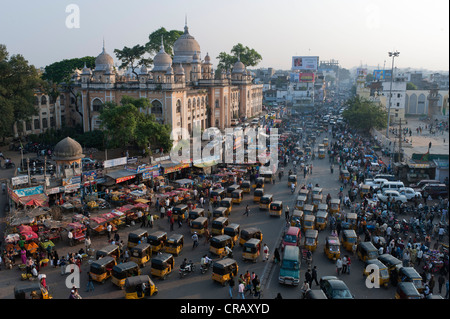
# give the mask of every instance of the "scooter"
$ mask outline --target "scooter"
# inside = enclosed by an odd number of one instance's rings
[[[183,268],[182,269],[180,265],[179,273],[180,277],[181,278],[182,278],[188,274],[195,271],[195,265],[191,262],[193,261],[189,261],[189,263],[186,263],[185,267]]]

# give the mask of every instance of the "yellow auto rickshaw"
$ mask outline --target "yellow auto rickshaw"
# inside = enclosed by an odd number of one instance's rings
[[[315,229],[315,221],[316,217],[313,215],[304,215],[303,225],[303,230],[305,231],[309,229]]]
[[[323,140],[323,144],[326,148],[329,144],[329,139],[328,138],[324,138]]]
[[[220,201],[224,198],[226,194],[225,190],[224,190],[220,188],[216,189],[213,189],[210,194],[211,201],[213,204],[220,203]]]
[[[256,188],[253,195],[254,195],[253,197],[253,201],[255,202],[259,202],[262,196],[264,196],[264,189],[262,188]]]
[[[319,148],[318,151],[318,158],[321,159],[325,158],[326,152],[325,148]]]
[[[245,193],[250,193],[251,191],[251,182],[247,180],[244,180],[241,184],[241,188],[244,194]]]
[[[235,190],[231,193],[232,203],[236,204],[240,204],[242,202],[243,198],[243,190],[239,189]]]
[[[152,255],[152,251],[151,246],[149,243],[145,242],[137,245],[131,248],[130,249],[130,261],[132,261],[136,263],[142,267],[144,267],[148,261],[150,261]]]
[[[309,190],[306,188],[301,188],[299,191],[298,195],[301,196],[303,195],[306,196],[306,200],[305,203],[309,200],[310,196],[310,192],[311,194],[310,190]]]
[[[128,240],[127,247],[130,248],[135,246],[139,244],[139,243],[146,242],[148,234],[147,230],[143,229],[136,229],[138,230],[131,231],[128,235]]]
[[[179,204],[174,207],[173,208],[172,212],[174,220],[176,221],[179,219],[181,219],[183,222],[186,217],[186,215],[188,211],[188,206],[185,204]]]
[[[348,182],[350,179],[350,174],[348,170],[342,170],[340,173],[339,180],[343,182],[345,179]]]
[[[53,299],[46,288],[45,287],[41,285],[39,281],[34,281],[36,282],[29,282],[21,284],[18,285],[14,287],[14,298],[17,299]]]
[[[340,242],[338,237],[332,236],[327,236],[326,239],[326,243],[324,247],[324,250],[326,257],[332,260],[337,260],[340,256]]]
[[[126,262],[115,265],[112,270],[111,279],[112,283],[117,286],[121,288],[125,285],[125,282],[126,278],[134,276],[139,276],[141,273],[140,268],[138,264],[132,261],[128,261],[130,262]]]
[[[296,188],[297,186],[297,175],[289,175],[288,178],[288,187],[291,188],[293,183],[295,186]]]
[[[323,188],[319,187],[314,187],[312,190],[312,195],[323,195]]]
[[[262,232],[259,228],[253,227],[248,227],[250,228],[245,228],[241,230],[239,242],[240,246],[241,246],[248,240],[252,238],[256,238],[261,240],[262,242],[263,236]]]
[[[228,224],[228,218],[224,217],[219,217],[212,221],[211,227],[211,231],[212,235],[222,235],[224,231],[224,229]]]
[[[371,186],[366,184],[365,184],[361,186],[360,191],[360,198],[363,199],[365,195],[366,196],[370,197],[370,190]]]
[[[336,214],[340,213],[340,200],[338,199],[331,199],[330,202],[330,213],[332,214]]]
[[[175,263],[173,255],[166,253],[161,253],[154,257],[151,261],[151,275],[162,279],[166,279],[167,276],[171,273],[174,268]]]
[[[106,256],[94,261],[90,264],[90,272],[91,278],[95,281],[102,283],[103,283],[110,277],[111,277],[113,267],[117,264],[115,259],[114,258],[110,256]]]
[[[307,229],[305,233],[304,245],[306,249],[311,250],[309,251],[314,252],[317,247],[318,241],[318,231],[314,229]]]
[[[251,238],[251,239],[245,242],[243,246],[243,250],[242,255],[243,260],[250,260],[254,262],[258,261],[257,260],[260,255],[261,247],[261,242],[260,240],[255,238]]]
[[[328,215],[327,211],[323,210],[319,210],[316,214],[316,229],[320,231],[320,230],[324,230],[326,228],[328,220]]]
[[[354,244],[358,244],[358,238],[356,233],[355,230],[351,229],[346,229],[342,231],[342,244],[344,249],[351,252],[353,251],[353,246]]]
[[[410,282],[401,282],[397,284],[397,286],[395,295],[395,299],[422,299],[421,295],[415,286],[414,283]]]
[[[190,224],[191,222],[199,217],[204,217],[205,215],[204,209],[202,208],[194,208],[196,209],[192,209],[189,213],[188,219]]]
[[[212,214],[213,220],[220,217],[228,217],[228,209],[225,207],[218,207],[214,209]]]
[[[190,226],[191,234],[194,234],[196,231],[198,235],[202,235],[204,234],[206,229],[208,229],[208,219],[205,217],[198,217],[198,218],[192,221]]]
[[[232,238],[230,236],[226,235],[219,235],[212,237],[210,240],[210,245],[209,250],[211,253],[220,257],[227,255],[227,250],[224,248],[227,246],[232,249],[234,247],[234,243]]]
[[[222,199],[220,202],[219,207],[224,207],[228,210],[226,210],[227,217],[230,213],[231,215],[232,205],[232,199],[227,197],[227,198]]]
[[[303,211],[305,205],[307,202],[307,196],[305,195],[299,195],[297,198],[295,206],[295,209]]]
[[[270,204],[269,209],[269,215],[272,216],[281,217],[283,209],[283,205],[282,201],[274,201]]]
[[[240,225],[235,223],[234,223],[227,225],[224,229],[224,235],[227,235],[231,237],[233,241],[234,245],[238,241],[240,233]]]
[[[261,175],[264,179],[264,182],[266,182],[270,184],[272,184],[273,179],[274,177],[273,173],[269,171],[264,171],[266,172],[262,172]]]
[[[313,194],[312,197],[312,203],[314,207],[314,210],[317,210],[319,205],[320,204],[321,204],[323,199],[323,195],[321,194]]]
[[[167,239],[165,243],[165,252],[171,254],[175,256],[178,256],[181,252],[182,249],[184,245],[184,236],[181,234],[170,234]]]
[[[317,208],[318,212],[320,211],[327,212],[328,212],[328,205],[324,203],[320,203],[318,206],[318,210]]]
[[[299,227],[300,229],[303,219],[303,212],[304,211],[295,209],[292,214],[291,219],[290,225],[292,226]]]
[[[370,259],[377,259],[378,257],[378,249],[374,246],[372,242],[360,242],[357,247],[357,256],[358,256],[360,260],[364,261],[364,262]]]
[[[320,144],[318,144],[318,150],[323,149],[325,149],[325,145],[322,143]]]
[[[373,268],[378,269],[379,285],[382,286],[387,287],[390,279],[389,274],[389,272],[387,266],[377,259],[370,259],[365,262],[365,266],[363,272],[364,275],[367,276],[371,274],[373,272],[367,270],[367,266],[372,265],[376,266]]]
[[[314,215],[314,206],[310,204],[306,204],[303,210],[304,214],[304,218],[305,217],[308,215]]]
[[[229,186],[228,186],[226,190],[226,196],[230,198],[232,197],[231,195],[233,191],[240,189],[240,185],[236,184],[234,184]]]
[[[264,177],[260,177],[256,178],[254,187],[257,188],[264,188],[265,184],[265,180]]]
[[[226,282],[228,282],[231,277],[231,276],[236,277],[238,273],[238,266],[237,262],[233,259],[229,258],[225,258],[225,259],[217,261],[213,264],[212,275],[212,280],[220,283],[224,286]]]
[[[401,267],[398,271],[398,282],[412,282],[420,294],[425,290],[425,287],[423,283],[422,277],[414,267]]]
[[[109,256],[113,257],[116,261],[119,260],[120,256],[120,248],[118,245],[112,244],[101,248],[96,251],[96,259],[98,259],[104,257]]]
[[[155,285],[148,275],[141,275],[137,276],[131,277],[126,278],[124,286],[125,299],[141,299],[155,295],[158,291]]]
[[[163,231],[156,231],[154,232],[149,234],[147,238],[148,239],[148,243],[152,246],[152,253],[157,253],[163,249],[166,241],[167,239],[167,233]]]
[[[389,274],[391,277],[393,272],[398,272],[399,269],[402,268],[402,261],[398,259],[390,254],[383,254],[379,256],[378,257],[377,259],[381,261],[383,264],[387,266],[389,273]]]
[[[271,203],[272,203],[273,199],[273,195],[271,194],[264,194],[266,195],[262,196],[259,202],[259,208],[262,209],[268,210]]]
[[[345,220],[346,226],[349,230],[350,229],[356,230],[357,226],[357,215],[358,214],[349,212],[345,214]]]

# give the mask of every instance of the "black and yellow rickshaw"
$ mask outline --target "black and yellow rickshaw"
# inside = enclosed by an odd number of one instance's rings
[[[173,207],[172,214],[175,221],[176,221],[179,219],[184,220],[188,211],[188,206],[185,204],[180,204]]]
[[[134,276],[139,276],[141,273],[140,268],[138,264],[132,261],[128,261],[130,262],[126,262],[115,265],[112,270],[111,279],[112,283],[117,286],[121,288],[124,286],[126,278]]]
[[[302,227],[304,232],[309,229],[315,229],[315,223],[316,217],[313,215],[304,215],[303,223]]]
[[[167,239],[167,233],[163,231],[156,231],[154,232],[149,234],[147,238],[148,242],[152,247],[152,253],[157,253],[163,249],[165,245],[165,243]]]
[[[349,230],[350,229],[356,230],[357,226],[357,215],[358,214],[349,212],[345,214],[345,218],[346,226]]]
[[[259,177],[257,178],[256,178],[255,182],[255,186],[253,187],[258,188],[264,188],[265,184],[265,180],[264,177]]]
[[[393,272],[398,272],[398,271],[402,266],[402,261],[395,257],[390,254],[383,254],[379,256],[378,257],[377,259],[381,261],[383,264],[387,266],[389,273],[389,274],[391,277]]]
[[[173,271],[175,262],[172,254],[164,253],[162,253],[152,258],[151,263],[151,275],[162,279],[166,279],[167,276]]]
[[[326,154],[326,151],[324,147],[320,148],[322,147],[319,147],[318,152],[318,158],[321,159],[325,158]]]
[[[361,186],[360,191],[360,197],[361,199],[365,197],[363,196],[367,196],[370,197],[370,191],[371,187],[372,186],[365,184]]]
[[[288,178],[288,187],[291,188],[293,183],[295,186],[296,188],[297,186],[297,175],[289,175]]]
[[[270,203],[269,208],[269,215],[272,216],[281,217],[283,210],[283,205],[282,201],[274,201]]]
[[[310,146],[307,146],[303,149],[305,150],[305,154],[309,156],[311,155],[312,150]]]
[[[111,277],[113,267],[117,264],[115,259],[114,258],[110,256],[106,256],[94,261],[90,264],[90,272],[91,278],[95,281],[102,283],[103,283],[110,277]]]
[[[339,180],[343,182],[345,179],[348,182],[350,179],[350,174],[348,170],[341,170],[340,173]]]
[[[306,204],[310,197],[310,196],[311,191],[306,188],[301,188],[298,193],[299,196],[306,196],[306,199],[305,204]]]
[[[412,282],[402,282],[398,283],[396,288],[395,299],[422,299],[422,297],[420,293]]]
[[[312,252],[314,252],[317,247],[318,243],[318,231],[314,229],[310,229],[306,230],[304,238],[304,247]]]
[[[240,189],[240,185],[236,184],[234,184],[229,186],[228,186],[226,190],[226,196],[230,198],[232,197],[231,195],[233,191]]]
[[[140,275],[138,276],[130,277],[126,278],[124,286],[125,299],[142,299],[157,294],[158,291],[156,286],[153,282],[148,275]]]
[[[319,210],[316,214],[316,229],[320,231],[320,230],[324,230],[326,228],[328,220],[328,212],[325,210]]]
[[[312,197],[312,203],[314,207],[314,210],[318,210],[318,206],[322,203],[323,197],[323,195],[321,194],[313,194]]]
[[[226,211],[227,217],[230,213],[231,215],[232,205],[233,207],[232,199],[227,197],[227,198],[222,199],[219,204],[219,207],[225,207],[227,209]]]
[[[323,140],[323,144],[326,148],[328,146],[329,142],[328,138],[324,138]]]
[[[419,292],[419,293],[423,293],[423,292],[425,288],[422,279],[423,281],[422,277],[417,271],[414,267],[401,267],[398,271],[398,282],[412,282],[416,288]]]
[[[326,239],[326,243],[324,247],[324,251],[326,256],[330,259],[335,261],[336,260],[340,257],[340,242],[338,237],[334,236],[327,236]]]
[[[127,247],[130,248],[135,246],[139,244],[139,243],[146,242],[146,238],[148,235],[148,231],[144,229],[136,229],[138,230],[131,231],[128,235],[128,240]]]
[[[304,211],[295,209],[292,214],[291,217],[290,225],[292,226],[299,227],[300,229],[303,219],[303,212]]]
[[[372,242],[360,242],[357,247],[357,255],[359,259],[365,262],[366,261],[370,259],[377,259],[378,257],[378,249],[374,246]]]
[[[373,268],[378,269],[379,286],[387,287],[390,280],[389,273],[387,266],[383,264],[380,260],[376,259],[370,259],[365,262],[365,266],[363,272],[364,276],[368,276],[373,272],[369,271],[368,272],[367,266],[372,265],[376,266]]]
[[[356,233],[355,230],[351,229],[346,229],[342,231],[342,244],[344,249],[351,252],[353,251],[353,245],[356,244],[357,244],[358,238]]]
[[[226,194],[225,190],[219,188],[217,189],[213,189],[210,194],[210,199],[213,204],[218,204],[224,198]]]
[[[227,225],[224,229],[224,235],[227,235],[231,237],[235,245],[237,241],[238,241],[240,233],[240,225],[235,223],[234,223]]]
[[[259,228],[253,227],[248,227],[250,228],[245,228],[241,230],[240,236],[239,243],[241,246],[248,240],[252,238],[256,238],[261,240],[262,242],[263,236],[262,232]]]
[[[251,191],[251,182],[248,180],[244,180],[241,184],[241,189],[243,192],[244,193],[250,193]]]
[[[230,258],[225,258],[225,259],[214,262],[212,269],[212,280],[220,283],[224,286],[226,282],[228,282],[231,276],[235,277],[238,273],[238,265],[236,261],[234,259]]]
[[[234,247],[234,243],[232,238],[230,236],[226,235],[216,235],[218,236],[213,236],[210,240],[210,245],[209,250],[211,253],[220,257],[227,255],[227,250],[226,252],[225,246],[229,246],[232,249]]]
[[[228,208],[224,207],[218,207],[213,210],[212,215],[213,220],[220,217],[228,217]]]
[[[273,199],[273,195],[271,194],[266,194],[262,196],[259,202],[259,208],[262,209],[268,210],[271,203],[272,203]]]
[[[330,213],[332,214],[336,214],[340,213],[340,200],[338,199],[331,199],[330,202]]]
[[[147,262],[149,262],[152,256],[152,249],[150,244],[145,242],[137,245],[131,248],[130,249],[130,261],[132,261],[143,267],[145,266]]]
[[[208,229],[208,219],[205,217],[198,217],[198,218],[192,221],[190,226],[191,234],[194,234],[196,231],[198,235],[203,235],[206,229]]]
[[[308,215],[314,215],[314,206],[310,204],[306,204],[304,208],[303,207],[304,217],[306,217]]]
[[[96,251],[96,259],[98,259],[102,257],[110,256],[114,258],[117,262],[119,260],[120,256],[120,248],[118,245],[112,244],[101,248]]]
[[[271,184],[272,184],[274,176],[274,174],[270,171],[265,171],[261,173],[261,177],[265,178],[264,179],[264,182]]]
[[[167,239],[165,243],[165,246],[164,251],[175,256],[178,256],[183,248],[184,244],[184,235],[180,234],[170,234]]]
[[[242,202],[243,198],[243,191],[242,189],[239,189],[235,190],[231,193],[232,203],[236,204],[240,204]]]
[[[296,202],[295,207],[297,210],[303,210],[304,207],[307,202],[307,196],[305,195],[298,195],[297,198]]]
[[[41,285],[39,281],[34,281],[36,282],[29,282],[21,284],[18,285],[14,287],[14,298],[17,299],[53,299],[46,288],[45,287]]]
[[[253,201],[255,202],[259,202],[262,196],[264,196],[264,189],[262,188],[256,188],[253,195]]]
[[[196,209],[192,209],[189,213],[188,219],[190,224],[191,222],[199,217],[203,217],[205,216],[204,209],[202,208],[194,208]]]
[[[260,255],[261,246],[261,242],[260,240],[255,238],[251,238],[251,239],[245,242],[243,246],[243,250],[242,255],[243,260],[252,260],[250,261],[256,262],[257,260]]]
[[[211,228],[211,234],[214,235],[222,235],[224,231],[224,229],[228,224],[228,218],[224,217],[219,217],[212,221]]]

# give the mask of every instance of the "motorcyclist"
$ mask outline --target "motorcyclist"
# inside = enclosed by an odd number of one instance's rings
[[[226,257],[231,258],[232,258],[232,249],[230,248],[230,244],[229,244],[225,246],[225,249],[227,253]]]
[[[293,182],[291,185],[291,193],[294,193],[295,189],[295,185]]]
[[[201,258],[201,267],[206,268],[208,268],[212,261],[211,257],[210,259],[206,254]]]

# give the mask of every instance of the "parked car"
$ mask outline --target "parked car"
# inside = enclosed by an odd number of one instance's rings
[[[403,187],[399,189],[399,193],[402,195],[406,196],[407,200],[411,200],[416,197],[421,198],[422,196],[423,195],[419,192],[414,190],[413,188],[409,187]]]
[[[406,196],[405,195],[401,195],[398,191],[392,190],[385,190],[384,192],[378,191],[377,196],[379,200],[383,202],[387,202],[388,200],[388,196],[391,200],[393,197],[394,201],[394,202],[398,202],[405,203],[408,201]]]
[[[345,283],[341,280],[334,276],[325,276],[320,279],[319,285],[322,291],[324,292],[328,299],[354,299],[354,297],[349,289]]]
[[[428,198],[426,197],[430,196],[434,199],[436,199],[440,197],[448,197],[448,189],[446,185],[444,184],[428,184],[422,187],[421,193],[423,198]]]
[[[441,182],[438,180],[433,180],[425,179],[427,180],[422,180],[417,183],[418,184],[414,184],[408,185],[412,188],[417,190],[415,191],[420,191],[423,187],[424,186],[428,184],[438,184]]]
[[[366,179],[365,184],[371,186],[374,191],[376,191],[379,187],[380,189],[381,184],[388,181],[387,179],[383,179],[379,178],[381,179],[374,179],[372,180]]]

